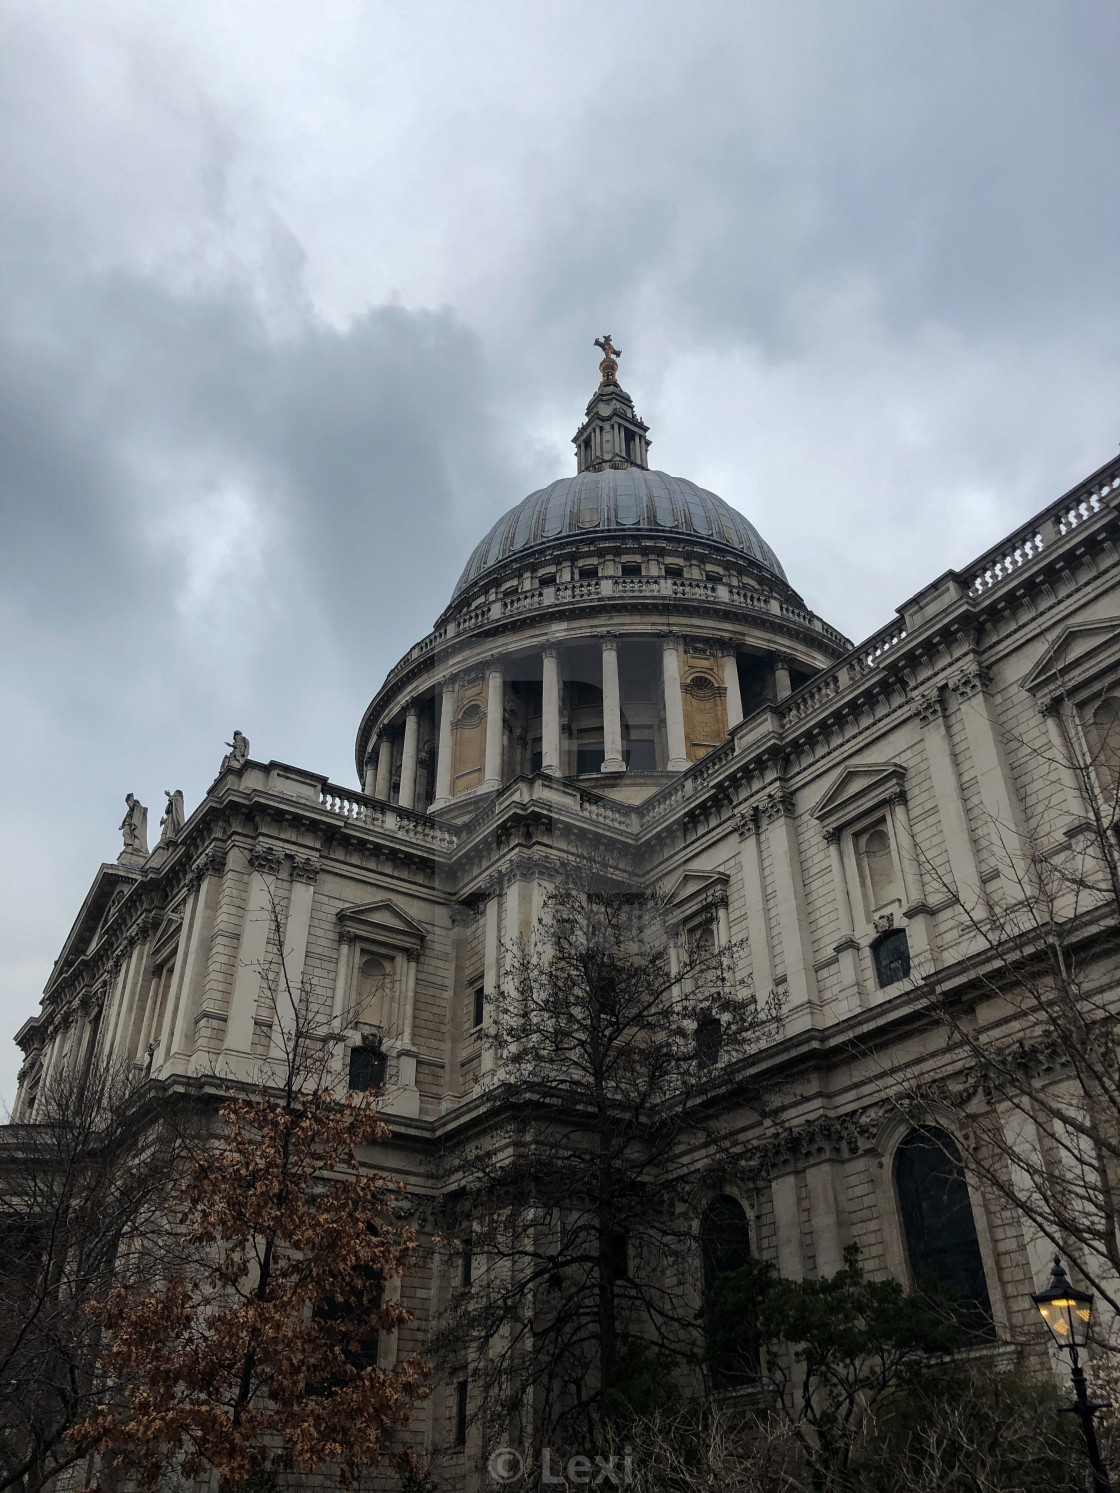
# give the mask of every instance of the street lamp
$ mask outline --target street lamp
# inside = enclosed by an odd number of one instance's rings
[[[1093,1421],[1094,1413],[1107,1406],[1088,1398],[1084,1372],[1080,1365],[1078,1350],[1086,1345],[1093,1301],[1091,1293],[1076,1291],[1071,1284],[1059,1257],[1055,1255],[1047,1288],[1031,1296],[1059,1349],[1069,1352],[1076,1403],[1068,1412],[1077,1415],[1081,1422],[1093,1475],[1094,1493],[1111,1493],[1111,1484],[1101,1458]]]

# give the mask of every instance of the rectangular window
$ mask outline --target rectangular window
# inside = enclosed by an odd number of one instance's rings
[[[701,1068],[709,1068],[715,1066],[719,1061],[722,1039],[722,1026],[719,1018],[711,1015],[705,1015],[698,1021],[696,1029],[696,1048],[698,1063]]]
[[[628,1236],[625,1229],[618,1227],[610,1230],[605,1239],[605,1263],[608,1274],[613,1280],[624,1280],[629,1278],[630,1274]]]
[[[471,1287],[473,1276],[473,1248],[471,1239],[467,1238],[462,1241],[461,1266],[461,1285],[464,1289]]]
[[[530,752],[530,758],[529,771],[531,776],[540,772],[543,765],[543,753],[542,749],[539,745],[535,745]]]
[[[476,1030],[483,1025],[485,1017],[485,985],[477,985],[473,993],[473,1026]]]
[[[597,579],[599,575],[599,570],[597,565],[593,566],[580,566],[578,569],[578,579],[582,581]]]
[[[384,1086],[387,1072],[387,1059],[384,1053],[373,1047],[359,1046],[350,1049],[348,1086],[351,1091],[368,1091],[380,1089]]]
[[[556,581],[556,576],[555,572],[542,573],[538,577],[538,585],[542,587],[554,585]]]
[[[684,578],[684,572],[683,565],[665,564],[665,575],[669,578]]]
[[[577,757],[576,770],[577,774],[587,774],[599,772],[605,756],[603,739],[596,739],[578,740],[577,745]]]
[[[910,960],[907,935],[905,929],[895,929],[882,936],[872,947],[873,957],[878,985],[883,988],[907,978],[910,972]]]
[[[642,567],[640,563],[622,563],[621,568],[621,573],[622,577],[638,578],[642,575]]]
[[[467,1434],[468,1384],[467,1379],[461,1379],[455,1386],[455,1445],[461,1448],[466,1446]]]

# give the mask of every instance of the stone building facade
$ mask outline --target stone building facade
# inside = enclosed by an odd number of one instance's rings
[[[835,1271],[846,1242],[858,1241],[869,1269],[911,1278],[916,1245],[899,1190],[917,1187],[906,1130],[884,1096],[884,1078],[925,1051],[921,1014],[931,992],[967,987],[973,976],[968,918],[1017,900],[1022,847],[1074,835],[1087,813],[1052,706],[1060,695],[1087,729],[1120,705],[1120,460],[1110,461],[978,560],[933,580],[857,647],[806,607],[755,528],[714,494],[648,467],[649,432],[620,383],[608,338],[597,389],[575,440],[578,471],[517,504],[480,542],[436,627],[398,662],[364,713],[356,737],[357,790],[235,747],[201,803],[152,850],[138,843],[98,870],[34,1016],[16,1037],[25,1054],[15,1118],[30,1121],[45,1077],[79,1069],[95,1054],[144,1067],[157,1082],[189,1084],[213,1073],[250,1078],[281,1037],[260,973],[280,952],[266,906],[274,904],[292,986],[305,985],[325,1028],[346,1024],[338,1084],[367,1082],[373,1036],[394,1136],[383,1161],[422,1199],[432,1188],[432,1150],[484,1116],[493,1088],[492,1012],[501,996],[503,951],[519,933],[530,938],[543,898],[566,864],[600,856],[676,901],[682,930],[708,926],[718,944],[733,947],[754,995],[779,993],[782,1028],[757,1064],[783,1082],[785,1139],[769,1158],[766,1184],[737,1199],[752,1249],[799,1278]],[[974,1190],[972,1239],[998,1334],[1022,1320],[1045,1261],[1013,1216]],[[454,1441],[454,1396],[437,1392],[416,1431],[434,1443]],[[403,1282],[419,1340],[440,1283],[431,1275]],[[759,1142],[744,1115],[742,1145]]]

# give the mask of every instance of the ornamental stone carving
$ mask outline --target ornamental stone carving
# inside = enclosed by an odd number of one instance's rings
[[[758,832],[758,810],[756,806],[737,813],[735,821],[736,832],[740,840],[745,840]]]
[[[940,691],[936,690],[917,695],[914,700],[914,713],[920,725],[924,727],[944,718],[944,706]]]
[[[314,884],[319,873],[319,863],[317,858],[294,856],[292,860],[292,880]]]
[[[991,679],[990,672],[976,659],[965,666],[949,686],[962,704],[990,686]]]
[[[786,787],[778,787],[766,795],[762,800],[759,807],[764,820],[768,825],[785,816],[794,814],[794,796]]]
[[[247,859],[251,868],[263,875],[276,875],[280,870],[283,858],[282,853],[273,846],[265,845],[254,845],[248,853]]]

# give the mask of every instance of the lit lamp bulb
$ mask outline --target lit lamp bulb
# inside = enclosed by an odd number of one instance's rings
[[[1072,1287],[1059,1257],[1055,1255],[1047,1290],[1033,1294],[1032,1298],[1056,1343],[1063,1349],[1084,1347],[1087,1339],[1093,1301],[1091,1293],[1077,1291]]]

